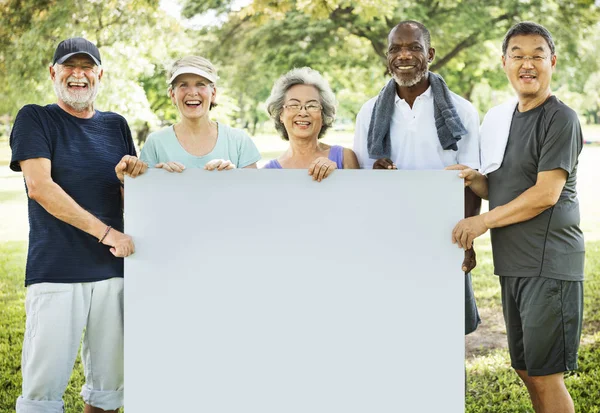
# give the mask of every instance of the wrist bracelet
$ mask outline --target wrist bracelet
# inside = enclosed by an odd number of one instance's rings
[[[102,243],[111,229],[112,228],[111,226],[107,226],[106,230],[104,232],[103,236],[99,239],[98,243]]]

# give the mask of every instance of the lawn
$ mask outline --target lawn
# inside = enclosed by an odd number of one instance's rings
[[[0,244],[0,382],[0,413],[14,412],[14,403],[20,392],[21,381],[20,366],[21,349],[25,324],[25,314],[24,309],[25,289],[23,284],[26,253],[26,242],[10,242]],[[66,412],[83,412],[83,401],[79,395],[84,379],[82,366],[78,357],[72,378],[64,398]]]
[[[586,242],[586,280],[584,286],[585,301],[583,334],[579,357],[579,370],[568,374],[566,381],[576,406],[576,412],[587,413],[600,413],[600,242]],[[467,371],[468,377],[467,386],[466,413],[512,413],[533,412],[529,400],[528,393],[510,366],[510,360],[506,349],[495,349],[467,359]],[[491,276],[493,269],[489,240],[478,245],[478,267],[474,272],[473,283],[479,309],[501,312],[500,288],[497,277]]]
[[[0,413],[14,412],[14,402],[20,391],[20,354],[25,323],[24,304],[25,289],[23,285],[26,244],[20,241],[4,242],[8,239],[24,239],[27,234],[27,220],[22,178],[9,171],[7,165],[11,155],[6,141],[0,141],[0,213],[3,219],[0,227]],[[582,226],[586,232],[586,239],[595,240],[587,243],[584,334],[580,354],[580,370],[568,376],[567,382],[575,401],[577,412],[586,413],[600,413],[600,220],[600,200],[597,189],[599,175],[597,166],[600,161],[600,147],[588,145],[582,155],[578,180],[583,221]],[[466,402],[466,413],[487,413],[532,412],[527,393],[510,367],[507,351],[484,343],[478,350],[471,353],[466,363],[468,376]],[[485,338],[491,337],[499,343],[505,344],[501,314],[500,292],[497,278],[492,275],[491,247],[488,239],[477,240],[478,264],[473,279],[477,301],[485,323],[476,332]],[[67,413],[83,411],[83,404],[79,395],[83,379],[83,371],[79,358],[64,399]],[[253,137],[265,160],[276,157],[287,147],[287,143],[276,136],[264,134]],[[352,146],[352,132],[331,131],[325,138],[326,143]],[[600,141],[600,126],[596,125],[592,127],[584,127],[584,136]],[[435,386],[441,385],[432,379],[432,392],[435,396]],[[422,413],[427,413],[427,404],[424,400]]]
[[[23,281],[26,247],[25,242],[8,242],[0,244],[0,375],[0,412],[12,412],[15,400],[20,392],[20,354],[25,323],[24,304],[25,291]],[[585,298],[585,318],[583,342],[580,353],[580,369],[575,373],[568,374],[567,384],[575,400],[577,413],[600,413],[600,331],[600,256],[600,242],[588,242],[587,247]],[[467,362],[468,387],[466,399],[466,413],[519,413],[531,411],[527,393],[510,367],[506,349],[484,351],[479,355],[469,358]],[[500,311],[500,296],[497,278],[491,275],[491,253],[488,240],[477,245],[479,265],[474,274],[474,285],[480,309],[490,312]],[[83,404],[78,394],[83,382],[83,371],[79,358],[64,398],[67,413],[82,412]],[[432,396],[435,396],[435,386],[444,385],[432,379],[432,390]],[[427,403],[423,400],[423,412],[427,412]]]

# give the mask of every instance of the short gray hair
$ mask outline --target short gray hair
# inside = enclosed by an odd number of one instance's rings
[[[318,136],[319,140],[333,124],[335,120],[336,110],[336,101],[335,96],[328,82],[319,72],[308,67],[294,69],[280,77],[275,83],[267,100],[267,110],[275,125],[276,130],[279,132],[284,140],[290,140],[284,125],[280,119],[287,91],[292,87],[296,85],[309,85],[315,87],[319,93],[322,112],[323,123]]]

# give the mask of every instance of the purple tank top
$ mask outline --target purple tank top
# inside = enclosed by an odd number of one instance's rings
[[[336,163],[337,169],[343,169],[343,152],[344,148],[341,146],[335,145],[330,148],[329,156],[328,154],[328,159]],[[273,159],[263,166],[264,169],[283,169],[281,165],[277,159]]]

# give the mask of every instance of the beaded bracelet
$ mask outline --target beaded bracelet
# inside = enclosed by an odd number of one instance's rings
[[[98,243],[102,243],[111,229],[112,228],[111,226],[107,226],[107,227],[103,235],[99,240]]]

